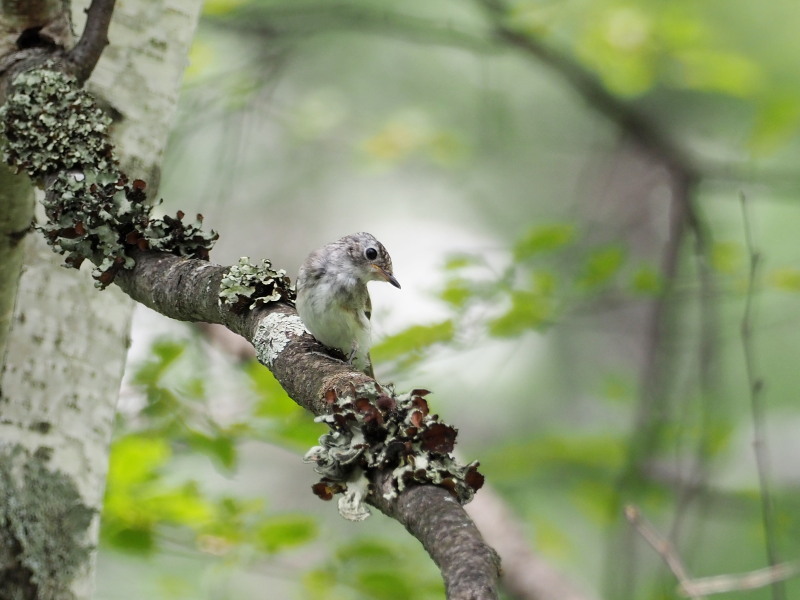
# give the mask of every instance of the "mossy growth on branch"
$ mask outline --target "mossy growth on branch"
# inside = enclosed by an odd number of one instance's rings
[[[23,72],[14,78],[11,91],[4,106],[0,111],[2,115],[3,132],[8,142],[4,150],[4,158],[9,165],[25,171],[35,182],[55,172],[73,169],[82,170],[90,169],[98,172],[114,170],[115,163],[107,133],[110,120],[96,104],[90,95],[79,86],[75,78],[53,69],[53,64]]]
[[[231,266],[223,278],[220,285],[219,300],[220,304],[229,306],[235,313],[239,314],[273,302],[293,302],[296,297],[294,287],[283,269],[275,270],[268,259],[263,259],[259,265],[251,263],[249,257],[241,257],[236,265]]]
[[[351,520],[363,520],[369,516],[366,501],[370,484],[370,471],[392,469],[392,486],[384,495],[389,500],[409,486],[417,484],[434,484],[445,488],[462,504],[470,501],[476,491],[482,487],[485,478],[478,470],[479,462],[459,465],[452,454],[458,431],[430,413],[425,396],[429,391],[417,389],[398,396],[374,382],[357,387],[353,386],[344,394],[329,389],[324,395],[331,412],[314,420],[328,424],[331,430],[319,438],[319,444],[308,451],[304,460],[317,464],[314,469],[324,477],[311,488],[321,499],[330,500],[336,492],[345,494],[339,500],[340,515]]]
[[[58,70],[53,62],[19,74],[14,79],[5,104],[0,110],[0,133],[8,139],[4,149],[4,160],[19,171],[24,171],[36,182],[46,187],[44,205],[48,221],[39,227],[56,252],[67,255],[66,264],[77,268],[87,258],[95,264],[93,275],[99,287],[110,285],[119,270],[134,267],[131,250],[157,250],[206,260],[218,234],[201,230],[202,216],[198,215],[195,223],[183,223],[184,214],[179,211],[176,217],[153,218],[145,192],[146,183],[138,178],[132,181],[118,168],[108,136],[109,120],[87,92],[80,88],[75,78]]]
[[[47,465],[49,451],[31,453],[19,445],[0,448],[0,522],[4,523],[0,531],[0,598],[71,600],[74,596],[70,590],[73,579],[87,566],[92,548],[87,542],[87,533],[95,512],[84,503],[73,481],[61,472],[52,470]]]

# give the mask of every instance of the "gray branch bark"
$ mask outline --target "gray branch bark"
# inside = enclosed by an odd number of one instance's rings
[[[369,377],[351,368],[348,364],[327,355],[323,346],[304,330],[293,308],[280,303],[239,315],[220,305],[217,299],[221,279],[228,268],[201,261],[153,252],[137,253],[135,269],[120,273],[114,281],[132,298],[165,315],[178,320],[220,323],[247,339],[254,345],[259,361],[269,367],[289,394],[297,403],[319,416],[329,410],[323,398],[325,390],[332,389],[343,392],[349,386],[371,381]],[[390,517],[400,522],[420,541],[441,570],[449,600],[488,600],[498,597],[497,582],[499,567],[497,555],[486,543],[468,515],[445,489],[429,485],[410,487],[392,500],[385,500],[382,490],[389,485],[390,473],[381,472],[374,475],[370,503]]]

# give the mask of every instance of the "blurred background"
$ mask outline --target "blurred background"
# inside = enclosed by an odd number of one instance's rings
[[[371,0],[210,0],[196,38],[161,180],[162,211],[198,213],[221,235],[211,259],[221,264],[266,258],[293,277],[309,251],[349,233],[369,230],[388,247],[403,290],[372,283],[374,360],[378,379],[404,389],[427,387],[433,410],[459,429],[459,452],[464,461],[479,460],[488,483],[507,505],[511,527],[537,556],[592,599],[677,599],[676,579],[622,513],[632,504],[665,536],[694,576],[732,574],[800,558],[800,412],[797,400],[800,317],[799,174],[800,77],[797,71],[799,8],[794,0],[754,3],[743,0],[520,0],[408,0],[397,6]],[[215,328],[175,323],[140,307],[135,323],[107,490],[97,598],[232,598],[421,599],[445,597],[438,572],[419,544],[396,523],[378,514],[361,524],[348,523],[309,490],[318,477],[300,458],[325,430],[287,398],[267,370],[252,362],[247,345]],[[746,599],[797,597],[800,581],[720,595]],[[507,590],[507,598],[541,597],[518,590]]]

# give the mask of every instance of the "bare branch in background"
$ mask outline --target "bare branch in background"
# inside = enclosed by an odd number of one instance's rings
[[[674,546],[648,521],[643,517],[639,508],[629,504],[625,509],[625,515],[628,520],[655,551],[659,554],[678,580],[680,593],[693,600],[704,600],[705,596],[760,588],[770,585],[775,585],[800,574],[800,562],[775,564],[769,567],[744,573],[698,578],[692,578],[689,574]]]
[[[762,258],[754,240],[748,202],[745,194],[741,192],[740,196],[745,242],[749,259],[748,283],[740,330],[749,392],[753,425],[753,448],[758,476],[762,515],[762,521],[768,562],[773,568],[780,563],[780,559],[777,546],[775,517],[771,489],[770,462],[767,445],[765,415],[765,407],[762,393],[764,384],[757,370],[753,336],[754,312],[754,297],[757,289],[760,266]],[[777,580],[772,583],[772,595],[775,600],[782,600],[786,598],[786,591],[782,581]]]

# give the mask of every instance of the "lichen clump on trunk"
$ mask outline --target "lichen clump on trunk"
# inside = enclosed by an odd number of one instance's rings
[[[87,542],[87,532],[95,512],[85,505],[73,481],[61,472],[50,470],[47,465],[47,452],[30,453],[19,445],[0,449],[0,568],[0,598],[19,598],[23,600],[71,600],[74,596],[70,590],[73,579],[88,562],[92,548]]]
[[[4,160],[15,169],[25,171],[32,179],[45,187],[46,195],[44,205],[48,221],[39,227],[55,251],[66,255],[66,264],[77,268],[88,257],[96,266],[93,275],[99,287],[110,285],[119,270],[135,265],[130,251],[153,249],[206,260],[218,234],[201,230],[202,215],[193,223],[184,223],[182,211],[175,217],[153,218],[145,193],[146,183],[138,178],[132,181],[119,170],[108,136],[109,120],[87,92],[80,88],[75,78],[59,71],[53,63],[16,75],[5,104],[0,110],[0,133],[8,139],[4,149]]]

